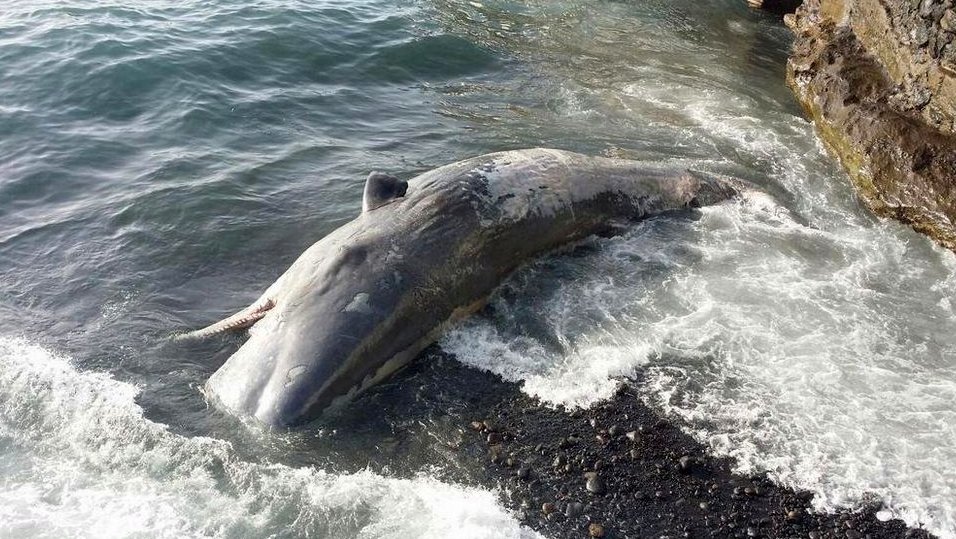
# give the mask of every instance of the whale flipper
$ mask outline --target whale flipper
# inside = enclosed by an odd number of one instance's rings
[[[376,171],[372,171],[367,178],[363,196],[363,213],[384,205],[397,198],[404,197],[408,187],[408,183],[388,174]]]

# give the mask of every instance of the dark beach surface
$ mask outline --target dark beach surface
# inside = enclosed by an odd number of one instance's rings
[[[501,381],[499,377],[466,367],[434,346],[392,381],[360,398],[355,408],[323,424],[330,429],[346,429],[353,425],[404,425],[381,444],[382,451],[370,460],[381,470],[394,465],[402,447],[421,445],[420,437],[433,440],[432,451],[444,454],[457,470],[470,470],[456,480],[479,483],[496,491],[502,503],[516,512],[521,522],[551,538],[605,537],[610,538],[735,538],[934,538],[925,530],[907,527],[901,520],[879,520],[876,515],[883,505],[876,497],[863,506],[827,514],[812,510],[813,493],[779,486],[765,474],[745,475],[734,472],[734,459],[712,457],[704,446],[681,430],[682,425],[669,420],[643,402],[635,388],[641,384],[640,377],[622,383],[612,398],[584,410],[549,406],[522,393],[516,384]]]

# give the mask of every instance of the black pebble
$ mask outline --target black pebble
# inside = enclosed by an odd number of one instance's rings
[[[596,494],[603,494],[606,490],[606,486],[603,480],[600,476],[596,475],[591,475],[588,479],[586,483],[586,487],[589,492]]]
[[[570,518],[578,516],[583,512],[584,508],[583,504],[577,501],[568,503],[565,509],[565,515]]]

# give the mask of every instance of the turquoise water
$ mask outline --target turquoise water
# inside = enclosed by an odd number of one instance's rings
[[[595,241],[590,256],[551,258],[520,273],[494,302],[494,308],[455,329],[440,343],[465,363],[517,381],[544,401],[586,406],[611,393],[616,379],[640,371],[647,375],[645,398],[720,453],[738,457],[742,471],[770,470],[780,481],[815,490],[819,509],[855,505],[869,492],[887,502],[886,513],[925,523],[948,538],[956,535],[956,421],[954,256],[901,226],[876,220],[860,207],[844,176],[822,150],[781,79],[790,37],[780,23],[733,0],[706,3],[578,1],[236,2],[48,2],[25,0],[0,11],[0,537],[443,537],[534,537],[474,479],[476,471],[443,453],[443,440],[456,429],[447,409],[467,417],[468,403],[417,395],[419,415],[404,420],[389,414],[390,403],[376,401],[384,416],[320,424],[289,434],[251,430],[205,404],[201,384],[241,342],[241,336],[178,346],[164,340],[172,332],[203,326],[251,302],[309,245],[358,213],[365,174],[377,168],[403,177],[484,152],[537,145],[685,165],[743,176],[773,197],[703,211],[699,220],[648,222],[621,238]]]

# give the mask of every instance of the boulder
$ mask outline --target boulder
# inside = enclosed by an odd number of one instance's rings
[[[862,200],[877,214],[898,219],[956,251],[956,40],[956,17],[952,0],[806,0],[798,10],[784,19],[795,34],[794,50],[787,67],[787,80],[827,146],[847,170]]]

